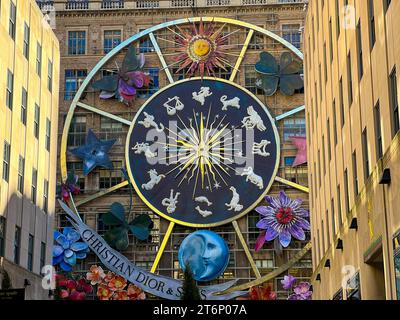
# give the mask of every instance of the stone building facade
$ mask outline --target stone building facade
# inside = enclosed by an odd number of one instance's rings
[[[175,1],[54,1],[56,16],[56,34],[59,39],[61,55],[59,144],[63,129],[63,122],[78,86],[91,70],[112,47],[140,31],[164,22],[187,17],[212,16],[230,18],[251,23],[269,30],[292,42],[296,47],[301,48],[302,42],[301,30],[305,16],[305,1]],[[127,128],[78,107],[69,132],[68,147],[84,144],[87,131],[90,127],[103,139],[119,139],[110,154],[115,167],[113,171],[98,169],[85,178],[82,173],[82,162],[67,154],[67,168],[78,174],[83,193],[75,200],[85,222],[101,233],[104,229],[100,214],[106,212],[112,202],[116,201],[129,205],[129,191],[124,187],[90,202],[81,202],[87,197],[121,183],[124,179],[120,170],[125,164],[125,142]],[[304,93],[299,91],[294,97],[285,97],[280,94],[267,98],[255,85],[256,75],[254,66],[262,49],[277,55],[283,51],[282,47],[272,40],[256,34],[251,42],[238,76],[238,82],[254,93],[268,105],[272,114],[276,116],[304,104]],[[167,84],[167,79],[152,45],[148,38],[137,42],[138,51],[145,54],[147,71],[153,77],[153,86],[148,90],[141,91],[133,107],[129,108],[121,104],[101,101],[91,88],[85,92],[85,103],[127,119],[133,119],[136,110],[153,93]],[[261,253],[255,254],[253,249],[259,230],[254,226],[260,216],[254,212],[239,221],[240,228],[252,252],[253,258],[261,274],[267,274],[286,262],[305,244],[297,241],[288,249],[277,255],[272,244],[266,245]],[[282,162],[278,174],[287,180],[308,186],[307,167],[292,168],[291,164],[297,151],[287,137],[294,135],[305,135],[305,118],[303,112],[278,123],[281,135],[286,137],[282,143]],[[150,213],[155,223],[151,241],[141,242],[131,238],[131,245],[125,254],[138,266],[150,270],[169,223],[155,216],[138,197],[134,196],[134,214]],[[256,277],[231,224],[214,229],[227,241],[231,250],[231,262],[222,278],[237,278],[244,283]],[[182,276],[177,259],[177,251],[182,240],[192,229],[176,225],[156,272],[177,278]],[[309,279],[312,256],[307,255],[290,271],[301,279]],[[303,198],[308,208],[308,195],[282,184],[275,183],[272,191],[273,195],[284,188],[290,196]],[[172,50],[171,44],[159,38],[173,38],[170,31],[164,30],[154,34],[162,51]],[[233,52],[239,54],[246,35],[241,30],[231,37],[231,42],[237,45]],[[96,257],[91,256],[78,267],[84,273],[91,264],[99,263]],[[283,297],[287,294],[280,286],[278,278],[270,282]],[[66,225],[65,217],[59,212],[57,225],[61,228]],[[111,63],[101,73],[105,74],[116,69],[115,63]],[[218,70],[220,78],[229,78],[230,73]],[[223,31],[227,34],[233,31],[233,27],[228,27]],[[181,79],[183,74],[174,74],[174,79]]]

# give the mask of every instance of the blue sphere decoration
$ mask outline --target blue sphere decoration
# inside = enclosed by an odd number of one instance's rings
[[[186,263],[190,266],[194,279],[201,282],[211,281],[219,277],[225,270],[229,262],[229,249],[223,238],[214,232],[207,230],[200,230],[190,234],[183,240],[178,253],[178,257],[181,269],[185,269]]]

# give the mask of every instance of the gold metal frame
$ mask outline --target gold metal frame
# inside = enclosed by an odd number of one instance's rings
[[[113,57],[119,53],[119,51],[145,36],[149,37],[158,56],[170,83],[175,83],[169,70],[153,32],[177,25],[199,22],[198,21],[224,23],[250,29],[249,33],[246,38],[245,44],[241,51],[230,78],[231,82],[235,80],[238,71],[254,32],[257,32],[269,37],[280,43],[291,51],[299,58],[303,61],[303,55],[300,50],[284,39],[274,33],[257,26],[245,22],[227,18],[215,17],[195,17],[175,20],[163,23],[144,30],[134,35],[117,46],[101,59],[97,65],[93,68],[76,93],[66,117],[62,135],[60,150],[60,160],[61,178],[64,183],[67,178],[67,171],[66,162],[68,133],[75,110],[79,107],[113,119],[127,125],[132,125],[129,121],[80,102],[79,99],[99,70]],[[230,291],[247,289],[252,286],[260,284],[273,278],[287,270],[311,249],[311,243],[307,244],[299,254],[287,264],[281,267],[265,277],[259,277],[259,272],[253,260],[249,249],[237,224],[236,219],[232,223],[243,246],[243,248],[257,277],[255,281],[231,288]],[[167,232],[164,237],[151,270],[155,272],[169,238],[173,230],[175,222],[170,222]],[[75,204],[71,195],[72,205],[76,213],[78,214],[76,207],[84,204],[124,186],[129,182],[125,182],[102,192],[97,193]],[[275,180],[279,179],[280,182],[293,186],[295,184],[275,176]],[[296,184],[296,188],[308,193],[310,189]],[[281,120],[285,117],[280,116],[275,119],[277,121]],[[288,112],[285,116],[289,116],[294,113]],[[301,111],[299,107],[296,112]],[[271,178],[271,185],[273,181]],[[238,86],[235,82],[234,85]]]

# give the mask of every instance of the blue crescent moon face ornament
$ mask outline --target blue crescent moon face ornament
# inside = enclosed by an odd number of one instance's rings
[[[229,262],[229,250],[224,240],[220,236],[213,232],[208,230],[201,230],[190,234],[183,240],[178,253],[178,257],[181,269],[184,270],[187,264],[190,266],[194,279],[201,282],[211,281],[219,277],[225,270]]]

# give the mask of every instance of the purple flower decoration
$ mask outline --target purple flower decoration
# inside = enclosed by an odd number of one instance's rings
[[[291,275],[287,275],[289,276],[284,276],[284,279],[280,281],[282,285],[284,290],[288,290],[292,288],[296,281],[296,278]]]
[[[103,78],[93,83],[92,86],[95,90],[101,91],[100,96],[101,99],[108,99],[115,97],[124,102],[130,104],[135,98],[138,89],[149,86],[150,80],[150,76],[146,74],[142,71],[145,63],[144,55],[142,54],[136,57],[136,50],[135,46],[131,46],[128,51],[123,61],[122,66],[118,71],[118,73],[103,77]]]
[[[67,177],[66,181],[60,185],[57,186],[57,193],[58,197],[63,199],[64,202],[66,202],[70,199],[70,194],[77,195],[80,193],[80,189],[78,185],[77,185],[79,177],[72,172],[70,172]]]
[[[267,206],[261,206],[255,209],[259,213],[264,217],[257,223],[257,227],[265,230],[265,236],[257,241],[256,250],[261,248],[265,241],[271,241],[279,237],[279,241],[284,248],[288,247],[293,237],[298,240],[305,240],[306,236],[304,230],[310,230],[310,224],[308,220],[309,212],[306,210],[301,208],[302,200],[300,199],[291,200],[282,190],[278,198],[268,196],[264,199],[271,205]]]
[[[290,296],[289,296],[288,300],[311,300],[312,294],[311,287],[310,283],[304,282],[302,282],[294,288],[294,294],[293,294]]]

